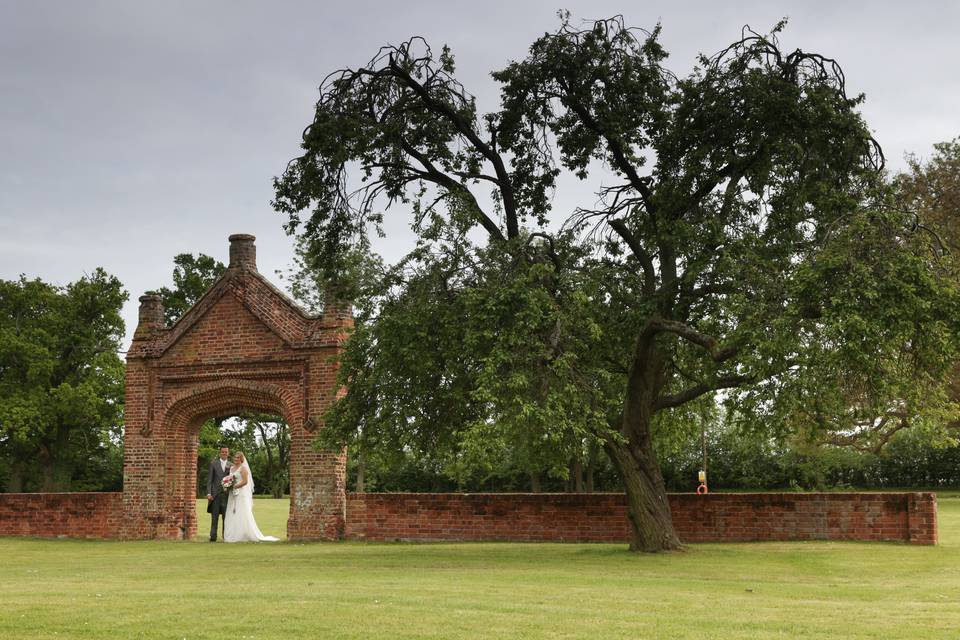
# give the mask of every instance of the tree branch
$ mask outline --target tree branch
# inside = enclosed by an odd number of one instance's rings
[[[723,362],[735,356],[739,351],[739,347],[731,346],[720,347],[716,338],[698,331],[685,323],[654,317],[648,321],[647,330],[653,333],[662,332],[668,332],[677,335],[691,343],[699,346],[706,350],[715,362]]]
[[[426,176],[421,171],[417,173],[450,191],[458,192],[467,196],[473,204],[480,223],[493,239],[503,241],[505,240],[502,231],[496,223],[484,213],[473,194],[465,185],[439,170],[430,160],[427,156],[421,153],[405,140],[401,138],[401,146],[406,153],[418,161],[426,170]]]
[[[621,143],[610,135],[597,121],[584,105],[572,99],[571,92],[567,89],[563,98],[568,107],[575,112],[586,127],[603,138],[614,159],[615,166],[626,176],[630,183],[643,200],[645,209],[649,215],[654,216],[656,212],[652,192],[647,184],[645,179],[640,176],[628,159]]]
[[[389,58],[389,66],[393,73],[416,93],[430,110],[441,115],[451,122],[464,137],[493,165],[502,199],[507,226],[507,238],[516,238],[519,234],[519,228],[517,207],[511,179],[501,156],[489,145],[483,141],[466,120],[451,107],[432,96],[428,90],[397,63],[392,53]]]
[[[729,376],[721,377],[711,382],[701,382],[675,394],[662,396],[655,402],[655,411],[678,406],[695,399],[707,393],[721,389],[737,387],[743,384],[753,381],[755,377],[744,375]]]
[[[623,220],[618,219],[608,221],[609,226],[621,237],[631,250],[634,255],[640,263],[644,273],[644,293],[651,295],[655,292],[656,285],[655,276],[655,268],[651,257],[645,250],[636,237],[632,234]]]

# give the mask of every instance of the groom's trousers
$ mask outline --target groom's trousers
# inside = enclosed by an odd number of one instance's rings
[[[216,541],[219,521],[225,523],[227,503],[227,492],[221,491],[212,499],[210,507],[211,518],[210,541]]]

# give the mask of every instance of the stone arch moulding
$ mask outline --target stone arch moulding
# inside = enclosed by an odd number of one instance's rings
[[[197,529],[195,508],[198,429],[205,419],[252,409],[282,415],[291,426],[290,464],[291,502],[287,531],[290,540],[338,539],[344,535],[346,452],[322,452],[312,449],[313,432],[322,426],[322,415],[335,395],[335,356],[353,323],[349,305],[328,299],[322,316],[310,316],[257,272],[254,236],[240,234],[230,236],[230,265],[224,274],[172,327],[166,327],[160,297],[148,294],[140,298],[139,322],[127,355],[122,538],[193,538]]]

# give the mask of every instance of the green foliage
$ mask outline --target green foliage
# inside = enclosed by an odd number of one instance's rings
[[[285,280],[289,294],[301,304],[308,312],[321,314],[328,297],[338,300],[348,300],[363,307],[373,304],[380,291],[384,274],[384,266],[379,257],[369,252],[365,246],[353,247],[346,251],[340,260],[340,270],[336,279],[332,280],[326,275],[323,267],[319,264],[317,256],[311,254],[309,244],[301,238],[296,245],[293,265],[285,271],[277,271],[277,275],[281,280]]]
[[[917,224],[927,233],[932,255],[938,257],[946,253],[956,253],[960,246],[960,137],[952,141],[935,144],[932,156],[926,162],[915,156],[908,157],[909,170],[897,176],[896,183],[903,208],[917,215]]]
[[[382,461],[393,459],[402,468],[415,459],[423,470],[435,469],[462,487],[474,487],[523,474],[565,479],[571,459],[583,460],[593,423],[604,420],[596,388],[600,380],[582,385],[576,383],[580,356],[600,334],[586,310],[590,300],[578,289],[579,274],[570,270],[559,275],[553,262],[544,257],[515,264],[512,256],[496,247],[477,249],[461,243],[456,252],[429,258],[413,256],[383,278],[384,283],[403,278],[404,286],[385,287],[375,306],[363,305],[342,363],[343,381],[349,381],[349,400],[335,405],[322,436],[329,446],[347,444]],[[532,257],[539,249],[528,247]]]
[[[185,253],[174,256],[173,289],[162,287],[155,292],[161,296],[164,307],[165,319],[168,325],[174,324],[214,283],[222,275],[226,268],[224,264],[202,253],[195,256]]]
[[[0,281],[0,457],[5,461],[7,490],[68,490],[74,486],[81,489],[116,489],[120,475],[108,463],[119,459],[123,404],[123,363],[118,354],[125,327],[119,311],[128,297],[116,278],[99,269],[63,288],[23,277],[16,281]],[[107,471],[99,480],[99,471]]]
[[[934,154],[925,162],[914,156],[909,157],[909,171],[896,176],[897,194],[902,208],[916,215],[915,227],[919,236],[926,241],[921,246],[937,273],[955,283],[960,283],[960,261],[956,260],[960,252],[960,138],[934,145]],[[960,402],[960,362],[954,362],[949,377],[948,396],[953,403]],[[960,421],[954,417],[948,425],[953,429],[960,427]]]
[[[944,381],[956,357],[958,308],[957,283],[939,275],[915,244],[919,238],[908,235],[905,216],[889,212],[851,215],[842,231],[838,229],[815,258],[798,272],[794,283],[799,299],[817,302],[810,319],[790,325],[797,331],[788,341],[770,346],[789,349],[790,367],[766,379],[762,385],[728,395],[728,404],[751,420],[782,426],[782,432],[804,431],[808,437],[878,449],[897,431],[915,423],[946,425],[957,417],[957,405],[948,396]]]
[[[811,441],[796,436],[780,439],[763,436],[734,421],[711,424],[707,429],[707,461],[709,486],[712,491],[798,490],[924,489],[960,487],[960,444],[955,437],[944,438],[919,426],[898,431],[880,451],[873,451],[865,441],[862,448]],[[696,488],[697,472],[704,467],[700,447],[689,444],[685,447],[663,448],[661,458],[666,483],[669,490],[687,492]]]

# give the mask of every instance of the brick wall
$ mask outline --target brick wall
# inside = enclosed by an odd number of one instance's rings
[[[691,542],[707,542],[729,540],[830,540],[903,541],[919,544],[937,544],[936,497],[933,493],[858,493],[711,494],[705,497],[692,494],[675,494],[670,496],[673,518],[681,539]]]
[[[61,537],[107,539],[120,537],[123,503],[123,493],[90,493],[0,494],[0,536],[47,537]]]
[[[423,540],[465,541],[474,540],[588,542],[626,542],[628,534],[624,496],[618,494],[359,494],[347,494],[345,538],[365,540]],[[670,499],[674,522],[681,539],[687,542],[806,540],[904,541],[916,544],[937,544],[936,496],[931,493],[772,493],[768,494],[671,494]],[[0,494],[0,536],[119,538],[123,513],[123,493],[52,493],[48,494]]]
[[[617,494],[359,494],[348,494],[345,538],[365,540],[387,540],[623,542],[628,538],[625,498]],[[687,542],[711,542],[777,540],[846,540],[905,541],[917,544],[937,544],[935,493],[776,493],[772,494],[671,494],[671,511],[680,538]]]

